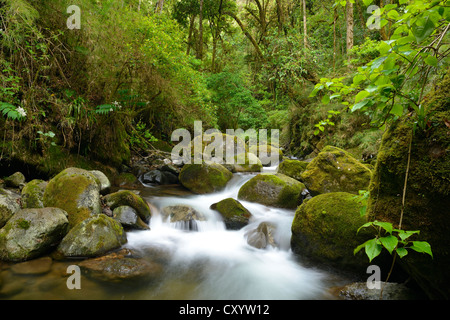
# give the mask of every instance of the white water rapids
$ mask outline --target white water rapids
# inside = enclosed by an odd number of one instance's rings
[[[159,211],[165,206],[181,204],[188,205],[207,216],[207,221],[198,222],[198,231],[187,231],[178,225],[168,222],[163,222],[159,214],[153,215],[150,224],[151,230],[129,232],[127,246],[135,250],[145,251],[151,249],[168,255],[165,274],[152,297],[159,299],[235,299],[239,300],[266,299],[324,299],[331,298],[326,294],[328,273],[302,265],[290,250],[291,226],[295,211],[269,207],[255,203],[240,201],[253,214],[248,225],[240,230],[227,230],[218,212],[210,209],[210,205],[230,197],[236,199],[240,187],[255,174],[235,174],[226,189],[220,192],[204,195],[142,196]],[[278,248],[257,249],[249,245],[245,236],[246,230],[255,229],[263,220],[276,225],[275,241],[279,244]],[[276,168],[265,168],[266,172]]]

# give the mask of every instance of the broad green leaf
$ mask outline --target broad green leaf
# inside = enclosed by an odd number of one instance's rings
[[[424,59],[425,63],[434,67],[437,67],[438,62],[437,58],[431,55],[428,56]]]
[[[359,102],[351,107],[351,111],[353,112],[362,108],[366,105],[371,101],[373,100],[370,99],[366,99],[364,100]]]
[[[373,1],[374,0],[363,0],[363,2],[365,6],[369,6]]]
[[[400,258],[402,258],[408,254],[408,252],[405,248],[401,247],[402,248],[397,248],[396,251]]]
[[[375,239],[368,240],[366,243],[365,247],[365,251],[368,257],[370,262],[381,253],[382,249],[382,246],[378,243],[377,239],[373,238]]]
[[[373,223],[372,222],[368,222],[362,225],[362,226],[358,228],[357,233],[359,233],[360,229],[365,228],[371,226],[372,226]]]
[[[435,29],[435,25],[433,21],[431,19],[429,15],[419,19],[416,22],[412,27],[412,31],[414,35],[415,39],[418,44],[422,42],[425,39],[432,34]]]
[[[330,101],[330,97],[328,95],[324,95],[321,100],[322,104],[326,104],[325,105],[329,103]]]
[[[395,115],[399,117],[401,117],[403,114],[403,106],[399,104],[394,104],[394,105],[391,110],[390,113]]]
[[[373,224],[382,228],[387,232],[391,234],[393,230],[393,227],[391,223],[387,222],[374,221]]]
[[[429,243],[425,241],[413,241],[412,244],[413,244],[410,248],[418,252],[422,253],[426,253],[433,257],[432,250],[431,252],[431,247]]]
[[[381,243],[389,252],[391,254],[396,247],[398,243],[398,238],[392,235],[390,235],[388,236],[379,238],[379,239]]]
[[[362,74],[356,74],[358,75],[354,76],[353,80],[353,84],[357,85],[366,79],[366,77]]]
[[[398,237],[399,235],[400,239],[404,241],[405,240],[414,234],[419,234],[420,232],[419,230],[413,231],[406,231],[404,230],[394,229],[394,231],[398,232]]]
[[[370,93],[371,93],[378,90],[378,86],[373,85],[369,85],[371,86],[368,86],[365,90]]]
[[[387,56],[383,56],[383,57],[378,58],[373,61],[371,67],[372,70],[374,70],[381,66],[383,63],[387,58]]]
[[[355,99],[355,103],[357,103],[361,101],[363,99],[370,95],[370,93],[364,90],[362,91],[361,91],[356,95]]]

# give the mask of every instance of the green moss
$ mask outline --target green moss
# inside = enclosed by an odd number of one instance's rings
[[[297,180],[301,180],[301,175],[306,168],[308,164],[308,162],[298,160],[294,160],[286,159],[282,161],[278,167],[278,171],[277,172],[288,176]]]
[[[105,204],[114,209],[121,206],[129,206],[135,209],[139,216],[144,222],[148,223],[151,217],[151,211],[149,206],[145,200],[131,191],[127,190],[121,191],[106,195],[104,199]]]
[[[275,174],[267,173],[261,173],[246,182],[240,189],[238,193],[238,198],[244,200],[282,208],[295,208],[302,202],[302,193],[306,188],[304,184],[285,175],[279,173]]]
[[[366,256],[360,255],[354,256],[353,251],[358,245],[374,236],[371,234],[366,234],[363,232],[357,235],[357,229],[367,221],[367,217],[360,217],[360,211],[361,205],[355,195],[344,192],[322,194],[305,201],[297,210],[292,225],[292,232],[291,245],[292,249],[295,253],[307,256],[321,262],[348,269],[354,269],[361,268],[360,272],[368,262]]]
[[[326,146],[307,166],[305,171],[301,175],[301,179],[305,184],[313,195],[330,192],[348,192],[358,194],[358,190],[367,190],[371,179],[371,171],[363,164],[358,161],[347,152],[339,148],[331,146]]]
[[[25,230],[29,229],[30,226],[30,222],[28,220],[24,219],[17,219],[16,223],[17,227]]]
[[[180,172],[179,179],[182,185],[193,192],[199,194],[205,194],[221,190],[225,187],[227,183],[232,177],[232,173],[223,166],[216,163],[212,163],[208,164],[204,163],[205,164],[188,164],[184,166]]]
[[[250,212],[238,201],[232,198],[228,198],[212,205],[211,204],[211,209],[218,211],[222,216],[226,225],[227,229],[239,229],[248,224],[249,220],[252,216]]]

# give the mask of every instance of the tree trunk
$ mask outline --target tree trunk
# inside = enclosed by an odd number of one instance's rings
[[[347,49],[347,55],[349,55],[350,51],[353,47],[353,5],[354,4],[349,1],[347,1],[346,7],[346,11],[347,31],[346,41]]]
[[[164,0],[158,0],[157,5],[156,12],[159,12],[159,14],[162,14],[163,10],[164,2]]]
[[[204,0],[200,0],[200,4],[199,21],[199,32],[198,47],[197,58],[201,60],[203,59],[203,4]]]
[[[303,21],[304,43],[304,47],[306,50],[307,46],[307,28],[306,11],[306,0],[303,0]]]
[[[278,32],[280,36],[283,32],[284,28],[284,13],[282,4],[282,0],[276,0],[277,11],[278,25]]]
[[[194,27],[195,19],[195,14],[192,14],[190,18],[189,32],[188,35],[187,46],[187,50],[186,54],[189,55],[190,53],[191,46],[192,42],[192,36]]]

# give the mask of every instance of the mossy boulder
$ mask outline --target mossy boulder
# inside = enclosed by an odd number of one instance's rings
[[[23,208],[44,208],[44,203],[43,201],[45,189],[48,183],[46,181],[38,179],[34,179],[25,185],[21,192],[21,199]]]
[[[88,171],[83,169],[70,167],[62,171],[49,181],[44,193],[44,207],[57,207],[66,211],[69,216],[69,223],[71,228],[91,216],[101,213],[100,188],[100,182],[93,174]]]
[[[270,173],[261,173],[252,178],[241,187],[238,193],[238,199],[247,201],[260,203],[265,205],[283,208],[289,208],[293,209],[300,205],[307,190],[304,184],[294,179],[279,173],[274,174]]]
[[[278,163],[282,160],[283,154],[282,150],[275,146],[262,144],[264,145],[256,144],[258,145],[253,145],[249,147],[249,152],[255,154],[261,161],[263,166],[271,166],[278,165]]]
[[[112,250],[120,248],[123,245],[127,243],[127,239],[126,234],[121,224],[117,221],[103,214],[98,214],[83,221],[70,230],[57,247],[57,255],[65,257],[94,257],[102,255]]]
[[[26,180],[25,176],[20,172],[15,172],[15,173],[9,176],[4,179],[5,184],[7,187],[18,188],[24,184],[25,184]]]
[[[229,180],[232,178],[232,173],[223,166],[216,163],[205,163],[201,164],[188,164],[184,165],[180,172],[179,179],[182,185],[191,191],[198,194],[203,194],[210,193],[224,189]]]
[[[33,208],[31,209],[21,209],[12,216],[0,231],[0,259],[8,261],[19,261],[33,259],[47,252],[56,246],[67,233],[69,224],[67,213],[63,210],[58,208]]]
[[[291,247],[294,253],[311,258],[317,261],[337,268],[343,271],[348,271],[365,272],[368,264],[368,260],[361,250],[354,256],[354,249],[361,244],[374,236],[363,230],[357,234],[357,229],[367,222],[366,216],[360,216],[360,211],[361,205],[358,199],[353,194],[342,192],[335,193],[325,193],[306,200],[303,203],[296,211],[292,226]]]
[[[450,299],[450,276],[448,270],[450,263],[450,252],[448,248],[450,241],[450,127],[450,71],[441,83],[436,86],[436,90],[428,95],[428,103],[424,106],[428,113],[426,121],[417,123],[417,117],[413,114],[405,116],[387,130],[383,136],[378,155],[373,178],[370,185],[370,193],[368,213],[371,220],[388,221],[398,226],[402,204],[402,198],[408,161],[409,145],[412,137],[410,164],[409,168],[402,225],[403,230],[420,230],[420,234],[410,240],[421,240],[430,243],[433,254],[433,260],[430,256],[411,251],[406,257],[397,260],[400,264],[422,288],[431,299]],[[413,133],[413,126],[417,127]]]
[[[308,164],[308,162],[297,160],[285,159],[280,163],[278,167],[277,172],[283,174],[300,181],[301,179],[301,175],[305,170]]]
[[[301,179],[305,184],[312,195],[315,195],[330,192],[347,192],[357,194],[359,190],[367,190],[371,179],[371,170],[357,160],[347,152],[339,148],[331,146],[326,146],[307,166],[305,171],[301,175]]]
[[[221,215],[224,221],[225,225],[227,229],[236,230],[240,229],[248,224],[249,220],[253,215],[238,201],[232,198],[227,198],[211,205],[210,209],[218,211]]]
[[[239,172],[261,172],[263,166],[261,161],[255,154],[251,153],[243,153],[235,156],[233,160],[234,162],[233,164],[229,163],[224,164],[224,168],[225,167],[229,170],[234,173]]]
[[[102,171],[96,170],[90,170],[89,172],[92,174],[98,179],[100,191],[101,194],[105,194],[109,192],[111,187],[111,183],[109,179]]]
[[[179,204],[181,205],[176,205],[164,207],[161,212],[164,221],[168,221],[175,224],[179,229],[195,231],[198,231],[198,226],[197,221],[205,221],[206,219],[204,215],[190,206]]]
[[[20,202],[20,195],[16,193],[9,190],[0,188],[0,228],[3,227],[15,212],[21,209]]]
[[[109,194],[103,197],[103,202],[113,210],[121,206],[127,206],[131,207],[136,210],[139,217],[146,223],[150,222],[151,216],[151,210],[147,202],[140,196],[129,190],[124,190]]]

